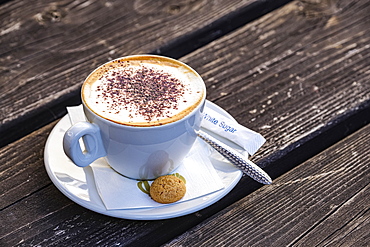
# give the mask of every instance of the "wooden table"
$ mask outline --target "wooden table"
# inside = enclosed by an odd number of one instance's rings
[[[367,0],[319,1],[312,0],[292,1],[277,0],[179,1],[166,0],[160,1],[129,0],[125,1],[74,1],[8,0],[0,3],[0,189],[0,246],[265,246],[370,246],[370,240],[370,23],[370,5]],[[251,159],[270,174],[274,181],[272,185],[263,186],[244,176],[229,194],[209,207],[185,216],[158,221],[133,221],[105,216],[80,206],[63,195],[50,180],[45,170],[43,151],[49,133],[62,116],[66,114],[65,106],[80,104],[79,92],[82,81],[94,68],[111,59],[137,53],[149,53],[165,55],[186,62],[200,73],[207,85],[207,98],[229,112],[240,123],[262,134],[268,141]]]

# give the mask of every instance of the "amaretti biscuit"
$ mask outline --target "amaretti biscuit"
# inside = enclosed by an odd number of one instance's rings
[[[172,175],[165,175],[167,176],[162,176],[158,178],[151,184],[150,189],[150,195],[152,199],[160,203],[166,204],[175,202],[179,200],[185,195],[186,191],[186,186],[184,182],[184,181],[177,177]]]

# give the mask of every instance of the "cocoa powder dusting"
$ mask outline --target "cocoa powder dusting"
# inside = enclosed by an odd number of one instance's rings
[[[178,100],[180,96],[184,94],[185,88],[181,81],[169,74],[163,71],[154,70],[144,66],[135,68],[131,67],[124,68],[118,72],[117,71],[109,72],[103,76],[106,82],[96,90],[100,93],[98,97],[104,100],[110,99],[111,103],[106,111],[113,111],[118,114],[122,110],[129,108],[136,109],[128,114],[131,118],[135,117],[131,114],[135,115],[139,114],[144,117],[145,120],[150,121],[165,117],[169,117],[170,109],[177,109]]]

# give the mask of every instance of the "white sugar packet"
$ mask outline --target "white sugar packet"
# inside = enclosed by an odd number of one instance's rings
[[[241,125],[234,120],[227,117],[214,110],[209,107],[205,107],[202,123],[201,127],[209,131],[213,134],[216,134],[240,146],[243,150],[247,151],[249,155],[253,155],[266,141],[264,137],[260,134]]]
[[[103,157],[90,165],[93,171],[96,188],[107,210],[124,209],[135,209],[161,207],[166,206],[166,204],[161,204],[152,200],[149,195],[140,190],[138,186],[139,181],[127,178],[114,171],[106,162]],[[218,191],[223,189],[224,185],[213,166],[210,160],[210,148],[202,141],[197,139],[193,147],[180,166],[173,172],[179,174],[186,179],[186,193],[184,197],[176,203],[179,203],[195,199]],[[81,121],[86,121],[81,105],[76,107],[66,107],[72,124]]]

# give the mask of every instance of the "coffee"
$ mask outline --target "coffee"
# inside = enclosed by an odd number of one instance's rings
[[[143,56],[138,55],[115,60],[103,65],[93,72],[86,80],[82,88],[82,98],[88,108],[101,117],[120,124],[132,126],[140,126],[144,127],[161,125],[177,121],[190,113],[204,100],[205,94],[205,88],[204,83],[200,77],[193,69],[182,63],[172,59],[156,56],[147,55]]]

